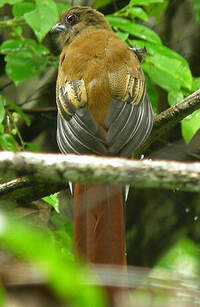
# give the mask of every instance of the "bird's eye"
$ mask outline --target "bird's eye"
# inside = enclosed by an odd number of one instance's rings
[[[68,24],[73,25],[74,24],[76,20],[76,16],[74,14],[70,14],[68,15],[67,15],[65,19]]]

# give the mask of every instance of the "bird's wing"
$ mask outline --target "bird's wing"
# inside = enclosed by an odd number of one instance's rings
[[[110,105],[108,114],[106,118],[106,125],[108,128],[107,136],[106,138],[109,150],[109,154],[113,155],[117,155],[121,156],[128,157],[143,143],[149,135],[151,131],[153,122],[153,114],[151,104],[149,101],[147,94],[146,94],[142,102],[137,105],[133,105],[129,103],[113,99],[112,100]]]
[[[105,132],[103,130],[96,122],[93,118],[88,108],[87,102],[87,98],[84,81],[82,80],[73,80],[75,81],[68,82],[63,86],[57,88],[57,104],[58,108],[57,123],[57,140],[60,150],[64,153],[91,154],[91,153],[95,154],[106,155],[107,151],[105,144],[106,140]]]
[[[135,77],[127,70],[123,71],[117,70],[109,74],[109,81],[111,90],[112,98],[105,121],[106,126],[108,130],[106,138],[110,155],[116,155],[128,157],[144,142],[149,135],[151,131],[153,123],[153,113],[151,105],[146,92],[146,87],[144,79]],[[123,79],[124,89],[119,93],[119,89],[121,85]]]

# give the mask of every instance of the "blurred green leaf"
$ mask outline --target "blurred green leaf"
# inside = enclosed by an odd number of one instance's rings
[[[25,145],[25,149],[33,152],[39,152],[39,146],[30,142],[26,142]]]
[[[113,2],[113,0],[96,0],[93,6],[95,9],[98,9],[107,5]]]
[[[0,7],[4,6],[4,4],[8,4],[12,5],[16,3],[21,2],[21,0],[0,0]]]
[[[181,121],[182,134],[185,141],[187,143],[189,142],[196,132],[200,127],[200,110],[197,110],[185,118]]]
[[[139,7],[135,7],[133,8],[129,8],[127,9],[128,15],[129,13],[132,17],[137,18],[138,18],[145,21],[146,22],[148,22],[148,17],[147,13],[141,8]]]
[[[74,261],[73,244],[73,237],[71,236],[66,232],[59,230],[57,230],[53,232],[55,240],[56,243],[58,248],[59,248],[61,252],[66,254],[67,257],[71,259],[71,261]]]
[[[3,134],[4,132],[4,127],[2,123],[0,123],[0,134]]]
[[[20,115],[21,115],[21,116],[24,120],[27,126],[30,126],[31,125],[31,121],[29,117],[22,111],[20,107],[13,103],[9,100],[6,97],[5,100],[6,104],[10,106],[14,111]]]
[[[24,48],[24,42],[21,40],[14,39],[10,40],[7,40],[1,44],[0,49],[0,51],[1,53],[6,55],[7,54],[14,54],[20,50],[22,48]]]
[[[0,122],[1,124],[3,120],[5,115],[5,111],[3,103],[4,100],[2,96],[0,94]]]
[[[83,307],[94,306],[98,307],[105,306],[105,302],[103,298],[100,294],[100,290],[87,284],[88,279],[86,270],[83,270],[72,262],[69,254],[69,256],[65,253],[60,253],[60,250],[56,246],[52,244],[52,238],[40,230],[33,229],[29,225],[20,223],[0,215],[0,242],[4,244],[4,248],[6,247],[17,255],[20,255],[20,258],[30,262],[35,265],[37,264],[47,278],[49,285],[56,295],[74,306],[79,306]]]
[[[10,151],[16,152],[18,151],[17,144],[17,143],[13,136],[9,134],[3,134],[1,135],[0,136],[0,147],[3,149]]]
[[[192,275],[195,274],[199,274],[199,268],[200,270],[199,262],[199,258],[200,256],[199,251],[199,247],[190,239],[186,237],[184,237],[177,242],[160,260],[157,265],[159,267],[172,270],[180,273]]]
[[[71,238],[73,235],[73,229],[72,222],[67,219],[67,217],[61,214],[56,211],[53,210],[51,216],[51,222],[54,226],[55,229],[64,231],[71,235]]]
[[[52,0],[35,0],[36,4],[36,9],[32,11],[25,14],[24,13],[24,17],[29,26],[32,28],[39,42],[41,42],[45,36],[50,30],[52,27],[58,20],[59,19],[57,7],[54,1]]]
[[[45,46],[41,44],[37,44],[34,40],[30,39],[22,40],[17,39],[14,39],[10,40],[6,40],[0,47],[0,52],[3,54],[14,55],[18,52],[29,50],[32,50],[33,54],[38,55],[36,56],[46,55],[50,52],[49,51]]]
[[[160,22],[161,18],[162,18],[165,11],[169,3],[169,0],[163,0],[162,3],[157,3],[150,5],[152,6],[146,7],[146,10],[147,14],[148,14],[155,17],[157,22]]]
[[[15,39],[17,40],[8,40],[3,43],[0,47],[0,53],[7,54],[5,58],[6,64],[6,72],[11,79],[17,84],[26,79],[36,75],[43,71],[47,63],[47,59],[46,56],[49,52],[45,46],[37,44],[34,40],[28,39],[24,40],[24,41]]]
[[[15,26],[17,27],[12,27],[12,31],[10,33],[11,36],[14,37],[21,37],[23,30],[21,26]]]
[[[170,106],[171,106],[179,102],[184,99],[184,97],[183,92],[178,90],[173,90],[175,91],[170,91],[168,94],[168,101]]]
[[[148,6],[154,3],[162,3],[165,1],[163,0],[131,0],[130,3],[130,4],[137,5]]]
[[[138,24],[133,23],[129,20],[125,18],[114,16],[107,16],[105,17],[107,21],[111,26],[116,27],[126,32],[127,32],[136,37],[138,37],[144,40],[158,44],[161,44],[161,41],[158,35],[153,31],[145,26]]]
[[[196,16],[195,17],[195,21],[198,22],[200,21],[200,1],[198,0],[189,0],[190,4],[191,2]]]
[[[0,306],[6,306],[8,301],[8,297],[7,296],[6,291],[0,281]]]
[[[29,12],[35,9],[35,4],[32,2],[19,2],[21,3],[16,3],[12,8],[12,12],[15,17],[20,17],[24,16],[24,14]]]
[[[59,16],[64,10],[66,10],[71,7],[71,5],[67,3],[61,2],[55,2],[55,3],[57,7],[58,12]]]
[[[198,78],[193,78],[192,83],[192,91],[196,91],[196,90],[200,89],[200,77]]]

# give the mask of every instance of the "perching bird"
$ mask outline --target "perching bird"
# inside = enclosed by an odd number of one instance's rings
[[[102,14],[95,10],[88,7],[75,7],[61,13],[60,22],[55,25],[53,29],[59,32],[58,42],[62,50],[61,54],[57,82],[57,105],[58,109],[57,128],[57,142],[62,153],[89,154],[108,156],[114,156],[129,157],[148,137],[152,128],[153,117],[152,108],[147,96],[144,77],[138,57],[122,40],[116,36]],[[84,185],[76,183],[74,189],[74,246],[76,254],[81,253],[89,262],[97,263],[122,265],[126,263],[125,250],[123,206],[122,199],[122,190],[120,186],[100,185]]]

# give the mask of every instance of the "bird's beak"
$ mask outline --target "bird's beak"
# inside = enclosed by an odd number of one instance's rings
[[[59,22],[57,23],[52,27],[51,32],[61,32],[66,30],[66,29],[65,25]]]

